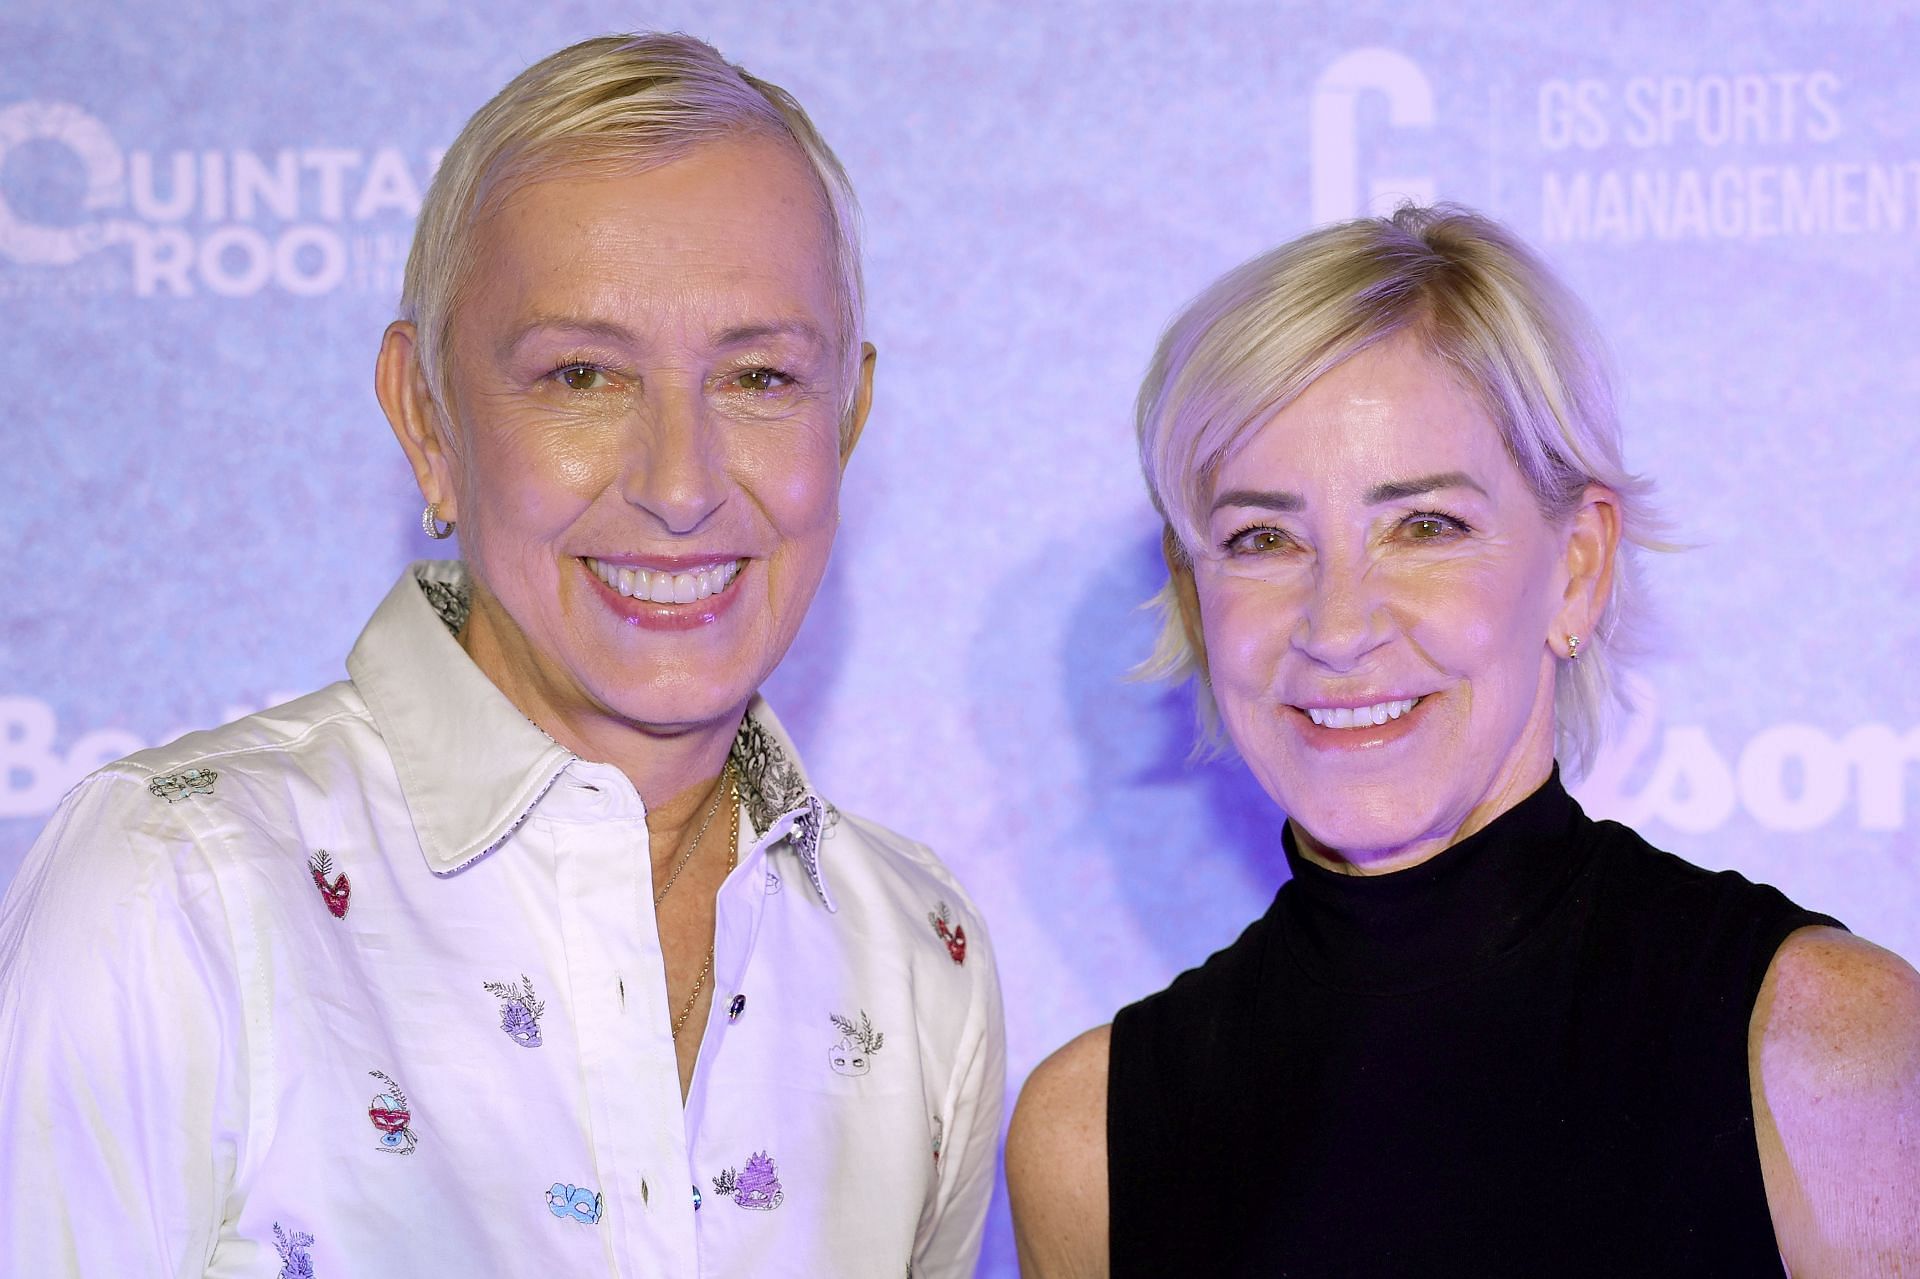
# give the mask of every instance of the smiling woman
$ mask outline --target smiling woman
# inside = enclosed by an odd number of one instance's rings
[[[1712,875],[1649,847],[1625,827],[1590,821],[1562,788],[1556,758],[1577,769],[1595,744],[1620,656],[1633,544],[1651,544],[1644,483],[1624,469],[1611,396],[1577,303],[1499,226],[1460,209],[1412,210],[1320,230],[1249,263],[1206,290],[1165,334],[1138,400],[1141,461],[1167,531],[1166,627],[1150,670],[1197,679],[1203,719],[1235,748],[1282,813],[1291,879],[1237,943],[1043,1062],[1025,1087],[1009,1141],[1007,1177],[1029,1275],[1766,1275],[1892,1275],[1920,1265],[1920,980],[1901,960],[1734,873]]]
[[[970,1274],[995,1170],[1005,1062],[999,992],[986,932],[962,889],[928,849],[826,803],[757,690],[784,658],[820,583],[837,532],[841,476],[869,413],[875,354],[864,342],[852,192],[839,165],[793,99],[684,35],[588,40],[534,65],[474,116],[449,153],[422,210],[401,306],[377,357],[376,390],[425,500],[424,528],[459,540],[460,559],[411,566],[348,657],[349,680],[290,704],[107,766],[67,797],[0,910],[0,1185],[60,1184],[55,1202],[0,1204],[0,1273],[26,1275],[267,1273],[271,1249],[339,1275],[766,1274],[765,1258],[798,1275]],[[832,1057],[859,1018],[860,1069]]]

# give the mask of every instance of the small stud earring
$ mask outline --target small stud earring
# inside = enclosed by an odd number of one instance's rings
[[[1567,637],[1568,653],[1568,659],[1573,662],[1578,660],[1581,638],[1570,633]]]
[[[453,521],[441,522],[437,516],[436,503],[428,502],[424,510],[421,523],[426,536],[435,540],[444,540],[452,535],[455,525]]]

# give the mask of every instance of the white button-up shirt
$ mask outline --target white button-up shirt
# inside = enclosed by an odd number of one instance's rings
[[[466,590],[459,564],[416,564],[376,612],[347,662],[351,678],[299,701],[110,765],[67,796],[0,908],[0,1274],[348,1279],[441,1276],[957,1276],[971,1274],[993,1178],[1005,1072],[1001,1003],[985,930],[964,891],[928,849],[823,803],[769,711],[756,699],[733,747],[742,793],[740,860],[718,894],[711,1012],[684,1108],[679,1094],[642,801],[617,768],[576,758],[528,722],[457,646]]]

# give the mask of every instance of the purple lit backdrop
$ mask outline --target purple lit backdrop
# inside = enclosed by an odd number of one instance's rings
[[[639,26],[692,30],[800,97],[849,166],[866,208],[878,403],[848,479],[842,546],[801,640],[769,691],[830,797],[933,843],[970,885],[992,925],[1008,990],[1013,1084],[1050,1048],[1229,941],[1278,884],[1277,816],[1236,764],[1186,767],[1187,698],[1123,681],[1152,634],[1137,606],[1157,585],[1156,531],[1131,456],[1129,398],[1158,329],[1187,295],[1247,254],[1396,194],[1459,199],[1495,212],[1544,249],[1598,313],[1621,368],[1631,461],[1657,478],[1689,552],[1650,565],[1662,652],[1644,670],[1643,707],[1581,795],[1695,861],[1744,870],[1920,959],[1920,870],[1911,851],[1920,740],[1911,421],[1920,396],[1912,280],[1920,234],[1920,5],[1712,4],[1673,21],[1611,17],[1590,4],[1518,3],[1416,12],[1400,5],[1086,3],[881,5],[347,4],[266,12],[228,0],[132,18],[123,6],[80,0],[10,9],[0,30],[0,318],[4,318],[6,609],[0,644],[0,885],[65,787],[98,762],[338,678],[345,649],[405,561],[427,553],[412,483],[370,393],[371,356],[393,303],[419,187],[467,115],[527,61],[584,35]],[[998,1204],[981,1273],[1013,1274],[1011,1240]]]

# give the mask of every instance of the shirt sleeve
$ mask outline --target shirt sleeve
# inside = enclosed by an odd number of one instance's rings
[[[981,1247],[984,1224],[996,1178],[1005,1096],[1006,1044],[1001,992],[987,928],[972,903],[959,893],[969,914],[968,968],[973,973],[973,993],[947,1093],[940,1175],[932,1211],[922,1224],[912,1273],[915,1279],[971,1279]]]
[[[40,1276],[203,1275],[234,1169],[239,1111],[244,1104],[231,936],[219,890],[189,824],[191,797],[174,806],[148,792],[144,776],[112,770],[92,777],[67,797],[28,855],[0,913],[0,1274]]]

